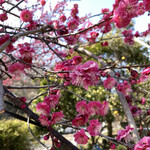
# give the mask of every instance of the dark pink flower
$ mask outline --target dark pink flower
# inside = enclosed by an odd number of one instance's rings
[[[31,11],[27,10],[22,10],[21,14],[20,15],[20,19],[24,22],[30,22],[32,20],[33,14]]]
[[[8,19],[7,14],[5,13],[1,14],[0,15],[0,21],[4,22],[4,21]]]
[[[78,127],[83,125],[87,122],[88,116],[86,115],[79,115],[81,116],[77,116],[74,120],[73,118],[72,125]]]
[[[78,144],[86,144],[87,143],[89,139],[87,135],[85,134],[85,130],[83,129],[82,128],[79,132],[78,130],[76,134],[74,134],[75,140]]]
[[[143,4],[145,8],[146,11],[150,11],[150,0],[143,0]]]
[[[71,19],[68,23],[67,25],[69,30],[73,30],[77,29],[77,28],[79,25],[79,21],[75,19]]]
[[[82,65],[77,65],[74,69],[72,73],[70,73],[70,75],[71,81],[73,85],[79,86],[79,85],[85,88],[86,89],[88,89],[89,86],[96,85],[99,81],[99,71],[98,64],[96,62],[92,61],[88,61]]]
[[[39,119],[39,120],[43,126],[50,126],[52,124],[50,120],[49,121],[48,117],[42,114],[40,114]]]
[[[131,128],[129,125],[125,127],[127,128],[125,129],[119,130],[117,133],[117,140],[121,140],[124,139],[126,143],[130,142],[132,139],[132,135],[131,137],[130,132],[135,128]]]
[[[87,131],[91,134],[89,135],[94,136],[99,135],[102,127],[100,121],[99,123],[97,118],[97,120],[92,119],[94,120],[90,120],[89,124],[91,124],[87,127]]]
[[[49,133],[47,136],[46,134],[43,138],[44,140],[48,140],[49,138]]]
[[[21,73],[25,73],[24,69],[24,65],[21,63],[17,62],[13,64],[8,67],[8,72],[9,72],[16,75],[20,75]]]
[[[63,112],[61,111],[59,112],[54,112],[52,115],[52,116],[51,120],[54,125],[56,122],[60,122],[61,120],[64,116]]]
[[[117,86],[118,90],[124,94],[124,95],[128,95],[128,93],[132,92],[131,85],[126,81],[122,82],[124,83],[119,83]]]
[[[46,1],[45,0],[41,0],[41,4],[43,7],[46,3]]]
[[[75,56],[71,59],[73,60],[72,64],[75,65],[77,65],[82,62],[82,57],[80,56]]]
[[[103,101],[100,113],[102,115],[100,116],[105,116],[107,113],[109,109],[109,105],[108,101]]]
[[[36,111],[44,115],[49,115],[50,111],[50,108],[46,103],[42,102],[43,103],[38,103],[36,107]]]
[[[101,111],[102,104],[98,101],[90,101],[88,104],[88,110],[90,115],[99,115]]]
[[[134,150],[150,150],[150,137],[145,137],[147,136],[144,137],[135,145]]]
[[[58,100],[60,96],[58,95],[52,95],[44,97],[44,103],[46,103],[49,107],[53,108],[60,102]]]
[[[150,67],[148,67],[144,69],[141,74],[144,75],[149,75],[150,73]]]
[[[141,101],[141,104],[144,105],[146,101],[144,97],[143,97]]]
[[[87,101],[79,101],[76,105],[76,109],[78,113],[79,111],[79,114],[83,115],[88,114],[88,106],[86,102]]]
[[[104,87],[108,89],[111,89],[115,86],[116,82],[114,78],[110,77],[105,80],[103,82]]]
[[[142,111],[139,107],[135,106],[130,106],[130,109],[133,116],[135,117],[142,113]]]

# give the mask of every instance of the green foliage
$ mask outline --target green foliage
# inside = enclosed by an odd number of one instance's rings
[[[120,145],[118,145],[115,150],[126,150],[128,149],[124,146]]]
[[[3,119],[4,120],[0,120],[0,149],[3,150],[30,150],[31,145],[31,141],[32,143],[34,139],[32,137],[29,131],[28,130],[27,124],[18,120],[12,119],[7,120]],[[31,129],[37,133],[39,133],[33,129],[35,129],[35,126],[31,126]]]

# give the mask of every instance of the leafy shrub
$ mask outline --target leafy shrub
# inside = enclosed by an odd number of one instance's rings
[[[30,150],[30,134],[27,127],[27,124],[18,120],[10,119],[11,120],[7,120],[3,119],[5,120],[0,120],[0,149],[3,150]]]

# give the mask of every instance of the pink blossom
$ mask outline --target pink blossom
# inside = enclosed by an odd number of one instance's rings
[[[115,86],[116,82],[114,78],[110,77],[105,80],[103,82],[104,87],[108,89],[111,89]]]
[[[13,64],[8,67],[8,72],[9,72],[16,75],[20,75],[21,73],[25,73],[24,69],[24,65],[21,63],[17,62]]]
[[[105,47],[103,46],[108,46],[108,42],[106,41],[104,42],[103,43],[102,41],[101,46]]]
[[[76,105],[76,109],[78,113],[79,111],[79,114],[86,115],[84,114],[88,114],[88,106],[86,102],[87,101],[79,101]]]
[[[74,69],[72,73],[70,73],[70,75],[71,81],[73,85],[79,86],[79,85],[85,88],[85,89],[89,89],[87,88],[91,85],[96,85],[99,81],[99,71],[98,64],[96,62],[92,61],[88,61],[82,65],[77,65]]]
[[[78,116],[74,119],[72,121],[72,125],[78,127],[84,125],[87,121],[88,119],[88,115],[82,115]]]
[[[141,2],[138,4],[137,15],[143,15],[145,12],[145,10],[143,2]]]
[[[91,116],[92,115],[96,115],[94,114],[99,115],[100,114],[102,105],[101,104],[99,101],[90,101],[88,104],[88,110]]]
[[[117,86],[118,90],[124,94],[124,95],[128,95],[128,93],[132,92],[131,85],[126,81],[122,82],[124,83],[119,83]]]
[[[147,136],[144,137],[135,145],[134,150],[150,150],[150,137],[145,137]]]
[[[52,124],[50,120],[49,121],[48,117],[42,114],[40,114],[39,119],[39,120],[43,126],[50,126]]]
[[[44,102],[42,103],[38,103],[36,107],[36,111],[44,115],[49,115],[50,111],[50,107],[45,103]]]
[[[78,130],[76,134],[74,134],[75,141],[79,144],[86,144],[87,143],[89,139],[87,135],[85,134],[85,130],[83,129],[82,128],[79,132]]]
[[[33,14],[31,11],[27,10],[22,10],[21,14],[20,15],[20,19],[24,22],[30,22],[32,20]]]
[[[44,103],[46,103],[49,107],[53,108],[59,103],[58,98],[59,100],[59,95],[52,95],[44,97]]]
[[[45,0],[41,0],[41,4],[43,7],[46,3],[46,1]]]
[[[72,64],[77,65],[82,62],[82,57],[80,56],[75,56],[71,59],[73,60]]]
[[[54,112],[52,115],[52,116],[51,120],[54,125],[56,122],[60,122],[61,120],[64,116],[63,112],[61,111],[59,112]]]
[[[94,43],[99,34],[98,32],[92,31],[90,34],[90,38],[87,38],[89,42]]]
[[[94,120],[90,120],[89,124],[90,124],[87,128],[87,130],[90,134],[91,136],[95,136],[100,134],[101,128],[102,127],[100,121],[99,123],[97,118],[97,120],[92,119]]]
[[[130,72],[132,77],[135,78],[139,77],[138,76],[138,72],[137,71],[132,69]]]
[[[117,132],[117,140],[121,140],[124,139],[126,143],[130,142],[132,139],[131,134],[130,136],[130,132],[135,128],[131,128],[128,124],[128,126],[126,126],[126,129],[120,130]]]
[[[46,134],[43,138],[44,140],[48,140],[49,138],[49,133],[47,136]]]
[[[146,101],[144,97],[143,97],[141,101],[141,104],[144,105]]]
[[[63,15],[59,17],[59,19],[61,22],[65,22],[66,21],[66,17],[67,16]]]
[[[143,0],[143,3],[146,11],[150,11],[150,0]]]
[[[79,25],[79,21],[75,19],[71,19],[67,24],[69,30],[73,30],[77,29],[77,28]]]
[[[142,113],[142,111],[139,107],[135,106],[130,106],[130,109],[133,116],[135,117]]]
[[[150,73],[150,67],[148,67],[144,69],[141,74],[144,75],[149,75]]]
[[[8,19],[7,14],[6,13],[2,13],[1,15],[0,13],[0,21],[4,22],[4,21]]]
[[[102,115],[100,116],[105,116],[107,113],[109,109],[109,103],[107,101],[103,101],[103,102],[100,113]]]
[[[150,115],[150,110],[148,110],[147,113],[147,115]]]

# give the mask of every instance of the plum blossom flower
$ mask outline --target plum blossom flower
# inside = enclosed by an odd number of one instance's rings
[[[114,78],[110,77],[108,78],[107,79],[103,81],[103,84],[106,89],[111,89],[115,86],[116,82]]]
[[[119,83],[117,86],[118,90],[125,95],[128,95],[128,93],[132,92],[131,85],[126,81],[122,82],[124,83]]]
[[[117,140],[121,140],[124,139],[126,143],[130,142],[132,139],[132,135],[131,137],[130,132],[135,128],[131,128],[129,125],[125,127],[127,128],[125,129],[119,130],[117,133]]]
[[[150,67],[145,68],[142,72],[141,75],[147,75],[147,77],[150,73]]]
[[[45,103],[52,108],[53,108],[59,103],[58,98],[59,100],[59,95],[55,94],[57,95],[53,95],[47,96],[44,98],[44,103]]]
[[[8,72],[9,72],[16,75],[20,75],[21,73],[25,73],[24,66],[22,63],[17,62],[13,64],[8,67]]]
[[[50,126],[52,124],[50,120],[49,121],[48,117],[42,114],[40,114],[39,119],[39,120],[43,126]]]
[[[20,19],[24,22],[30,22],[32,20],[33,14],[31,11],[27,10],[22,10],[21,14],[20,15]]]
[[[99,123],[97,118],[97,120],[92,119],[94,120],[90,120],[89,124],[90,124],[87,128],[87,130],[90,134],[91,136],[95,136],[100,134],[101,128],[102,126],[100,122]]]
[[[145,8],[146,11],[150,11],[150,0],[143,0],[143,4]]]
[[[45,103],[44,102],[42,103],[38,103],[36,107],[36,111],[44,115],[49,115],[50,111],[50,107]]]
[[[90,115],[96,115],[94,114],[99,115],[100,114],[102,105],[99,101],[90,101],[88,104],[88,110]]]
[[[62,121],[61,120],[64,116],[63,112],[61,111],[59,112],[54,112],[52,115],[52,116],[51,120],[54,125],[56,122]]]
[[[92,61],[87,61],[87,62],[81,65],[77,65],[74,69],[72,73],[70,73],[70,76],[72,84],[77,86],[80,85],[84,87],[85,89],[89,89],[87,88],[91,85],[96,85],[99,81],[99,73],[98,64],[96,62]]]
[[[72,121],[72,125],[78,127],[83,125],[87,122],[88,118],[88,115],[80,115],[78,116],[74,119]]]
[[[87,101],[79,101],[76,105],[76,109],[78,113],[79,111],[79,114],[83,115],[88,114],[88,106],[86,102]]]
[[[103,102],[100,113],[102,115],[100,116],[105,116],[107,113],[109,109],[109,103],[107,101],[103,101]]]
[[[130,106],[130,109],[133,116],[135,117],[142,113],[142,111],[139,107],[135,106]]]
[[[135,145],[134,150],[150,150],[150,137],[145,137],[147,136],[144,137]]]
[[[1,15],[0,13],[0,21],[4,22],[4,21],[8,19],[7,14],[6,13],[2,13]]]
[[[89,138],[85,133],[85,130],[83,129],[82,128],[79,132],[78,130],[76,134],[74,134],[75,140],[78,144],[86,144],[88,142]]]

